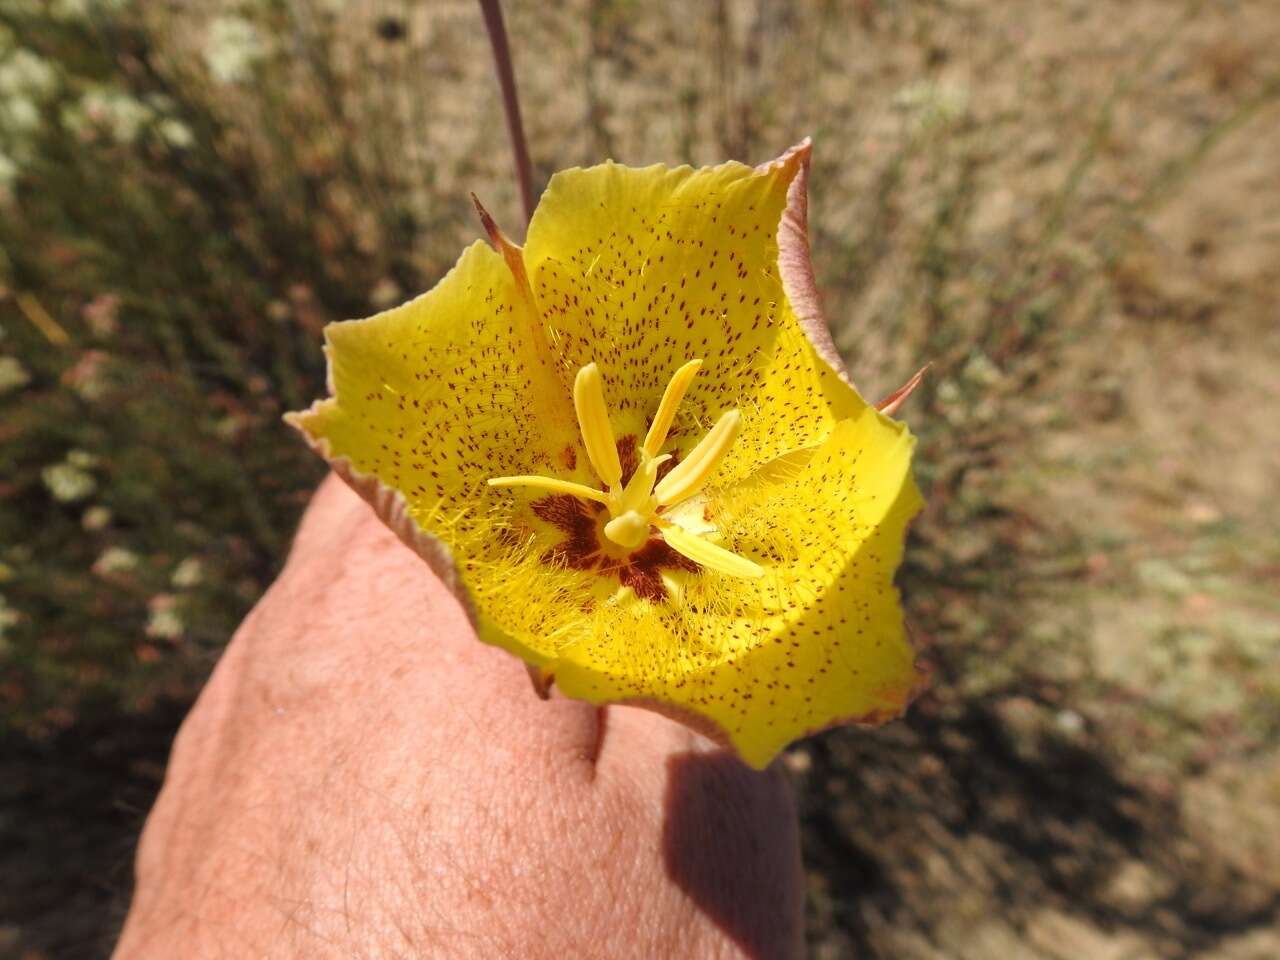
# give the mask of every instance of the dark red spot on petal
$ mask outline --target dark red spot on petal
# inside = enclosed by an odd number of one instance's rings
[[[662,539],[652,538],[639,550],[633,553],[620,565],[617,572],[621,584],[632,588],[637,595],[652,602],[658,602],[666,598],[666,590],[659,573],[663,568],[688,570],[694,572],[700,569],[697,564],[673,550]]]
[[[658,602],[666,598],[666,590],[656,570],[649,570],[627,564],[619,568],[618,575],[621,584],[632,588],[636,595],[652,602]]]
[[[550,551],[549,558],[573,569],[591,569],[598,564],[600,552],[596,534],[596,513],[601,509],[598,505],[567,494],[558,494],[536,500],[530,505],[535,515],[563,531],[566,535],[565,540]]]
[[[700,566],[675,551],[658,536],[651,537],[639,550],[620,560],[610,557],[601,549],[598,537],[600,505],[565,494],[558,494],[532,501],[530,506],[535,515],[564,532],[565,538],[545,555],[548,562],[579,570],[598,570],[602,575],[615,574],[622,585],[631,587],[638,596],[652,602],[661,602],[668,596],[660,575],[662,568],[698,572]]]
[[[630,480],[638,465],[638,442],[635,435],[627,435],[617,440],[616,444],[621,470],[621,482],[624,486]]]
[[[656,537],[650,539],[646,544],[628,558],[628,562],[633,566],[651,569],[665,568],[682,569],[695,572],[700,569],[698,564],[675,551],[664,541]]]

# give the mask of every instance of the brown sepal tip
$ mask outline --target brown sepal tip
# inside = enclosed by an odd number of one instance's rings
[[[540,700],[550,700],[551,689],[554,684],[554,673],[549,669],[525,663],[535,693]]]
[[[876,405],[876,409],[887,416],[893,416],[919,385],[932,365],[932,362],[928,362],[918,371],[901,387],[883,399]]]
[[[506,237],[491,215],[482,204],[475,193],[471,192],[470,197],[480,218],[483,227],[493,247],[501,252],[505,248],[518,246]]]

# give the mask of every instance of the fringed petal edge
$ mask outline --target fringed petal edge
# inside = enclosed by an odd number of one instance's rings
[[[848,385],[856,390],[833,339],[813,270],[808,232],[808,179],[812,148],[811,139],[807,137],[774,160],[757,166],[757,171],[766,172],[799,160],[797,170],[788,187],[786,206],[779,222],[777,237],[779,275],[792,309],[814,349]]]

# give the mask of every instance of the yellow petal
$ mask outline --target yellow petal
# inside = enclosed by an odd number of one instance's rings
[[[561,353],[566,372],[597,361],[610,398],[615,437],[643,442],[672,374],[694,356],[704,361],[669,426],[666,448],[684,460],[710,424],[735,406],[743,414],[743,432],[719,470],[724,480],[747,476],[756,465],[795,449],[823,441],[836,421],[856,414],[863,402],[814,350],[789,303],[779,277],[777,235],[789,188],[805,159],[796,153],[760,172],[735,162],[705,169],[651,167],[638,170],[613,164],[561,172],[552,178],[531,223],[523,256],[550,343]]]
[[[921,503],[908,466],[914,442],[905,426],[866,408],[856,418],[840,422],[826,442],[790,471],[777,471],[708,493],[708,508],[731,550],[766,559],[763,577],[752,579],[707,572],[685,578],[680,606],[641,605],[597,611],[591,636],[561,651],[555,677],[563,692],[597,702],[634,700],[664,702],[716,726],[749,764],[762,769],[791,740],[839,722],[883,722],[901,712],[920,682],[892,578],[901,557],[905,526]]]
[[[409,519],[449,548],[480,616],[490,618],[479,606],[522,589],[537,597],[553,597],[564,574],[548,570],[530,541],[557,534],[529,510],[529,503],[546,493],[533,489],[498,490],[486,485],[488,478],[552,473],[577,484],[593,480],[581,450],[570,397],[558,376],[548,377],[533,334],[536,322],[502,258],[481,241],[468,248],[452,271],[430,292],[405,305],[364,320],[329,325],[325,330],[333,396],[288,419],[333,461],[371,477],[402,496]],[[543,611],[528,611],[507,621],[509,649],[535,661],[555,653]]]
[[[522,249],[494,233],[502,254],[476,243],[431,294],[370,320],[334,325],[326,331],[334,397],[290,418],[332,459],[396,492],[404,516],[444,544],[465,584],[481,637],[519,655],[571,695],[595,701],[659,701],[718,727],[749,763],[762,767],[793,737],[843,719],[881,720],[902,708],[917,678],[892,582],[906,522],[920,503],[909,473],[911,439],[905,428],[872,411],[813,349],[778,279],[778,221],[803,157],[795,153],[759,172],[734,163],[698,171],[604,166],[554,177]],[[683,552],[652,536],[626,557],[595,550],[604,510],[578,493],[642,467],[650,422],[661,409],[668,381],[692,356],[703,361],[658,445],[690,466],[698,495],[672,508],[689,513],[730,556],[758,558],[761,576],[733,575],[698,543]],[[742,433],[709,471],[710,450],[696,451],[708,425],[734,409],[741,412]],[[593,424],[588,455],[575,414],[575,372],[600,360],[585,409]],[[494,489],[509,481],[555,477],[564,487],[533,483]]]

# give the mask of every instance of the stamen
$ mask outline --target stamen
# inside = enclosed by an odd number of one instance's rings
[[[644,442],[643,449],[650,457],[656,457],[667,437],[677,409],[702,363],[700,358],[688,362],[678,369],[667,386]]]
[[[636,550],[648,539],[650,527],[649,518],[632,509],[609,521],[604,528],[605,535],[614,543],[626,550]]]
[[[684,460],[668,473],[654,490],[654,495],[662,506],[671,505],[696,493],[707,481],[726,454],[742,428],[741,414],[736,410],[730,410],[723,414],[712,429]]]
[[[597,366],[594,362],[580,369],[575,379],[573,394],[575,408],[585,448],[595,472],[608,487],[615,487],[621,482],[621,467],[604,397],[602,379]]]
[[[660,507],[673,506],[698,493],[716,471],[743,427],[739,410],[727,410],[687,457],[657,483],[658,470],[672,458],[672,454],[656,454],[666,440],[676,412],[703,361],[695,359],[683,364],[671,378],[641,449],[639,459],[626,485],[622,486],[622,468],[604,397],[602,377],[595,362],[579,369],[573,387],[573,398],[584,447],[594,469],[606,488],[602,490],[574,482],[536,475],[524,475],[492,478],[487,481],[491,487],[527,486],[557,494],[566,494],[604,505],[610,518],[603,528],[604,538],[630,555],[644,547],[656,526],[671,550],[698,565],[730,576],[761,577],[765,571],[760,565],[719,546],[659,515]]]
[[[668,522],[660,522],[659,527],[666,542],[673,550],[700,565],[728,575],[753,578],[763,576],[764,569],[754,562],[718,546],[703,538],[687,532],[678,526]]]
[[[489,486],[496,487],[528,486],[554,493],[567,494],[600,503],[607,503],[607,495],[602,491],[574,482],[534,475],[489,478],[487,482]]]

